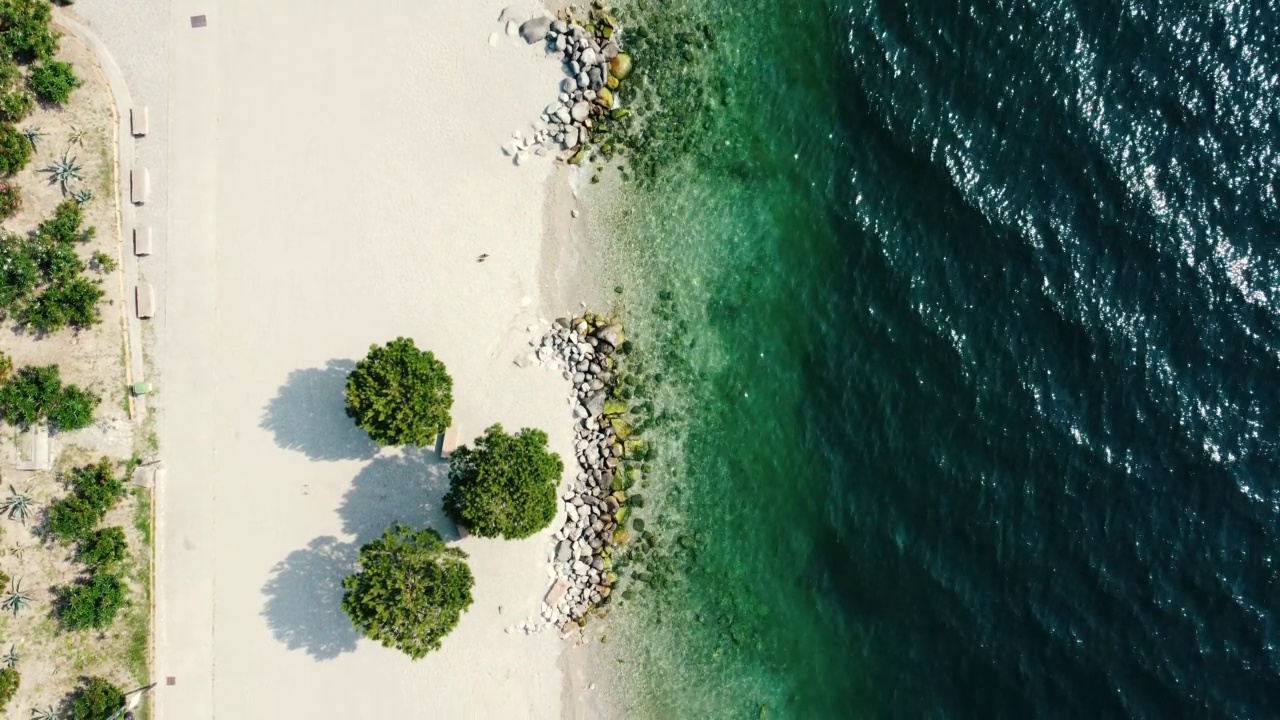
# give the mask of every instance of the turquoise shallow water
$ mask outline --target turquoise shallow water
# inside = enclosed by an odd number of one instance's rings
[[[612,246],[630,263],[622,298],[657,416],[642,516],[660,538],[646,577],[623,576],[636,595],[619,604],[616,617],[633,629],[612,642],[625,710],[649,717],[1268,717],[1280,715],[1276,543],[1280,345],[1280,196],[1275,188],[1280,12],[1272,3],[1002,2],[913,3],[688,0],[632,6],[657,41],[635,43],[636,59],[667,111],[654,119],[652,182],[629,190]]]

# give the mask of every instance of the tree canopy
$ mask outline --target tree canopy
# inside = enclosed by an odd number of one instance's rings
[[[359,362],[347,378],[345,394],[348,415],[379,445],[390,446],[413,444],[424,446],[434,441],[435,436],[451,425],[452,381],[444,365],[429,351],[418,350],[412,339],[400,337],[382,346],[372,345],[367,356]]]
[[[450,489],[444,499],[444,507],[450,517],[476,535],[514,539],[527,537],[548,526],[555,515],[557,486],[564,469],[560,456],[547,450],[547,435],[541,430],[525,428],[514,435],[505,434],[501,425],[495,424],[474,442],[474,447],[463,446],[455,451],[450,460]]]
[[[440,647],[442,639],[457,626],[462,613],[472,604],[471,590],[474,582],[463,551],[446,546],[436,531],[427,529],[417,531],[396,523],[385,531],[382,537],[363,546],[360,551],[357,572],[343,580],[344,595],[341,606],[361,633],[387,647],[399,649],[415,660]]]

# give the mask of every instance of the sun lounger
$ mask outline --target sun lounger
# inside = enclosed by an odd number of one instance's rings
[[[134,253],[138,256],[146,256],[151,254],[153,249],[152,240],[152,230],[150,226],[145,226],[141,227],[135,227],[133,231],[134,241]]]
[[[132,133],[135,136],[144,136],[148,134],[149,128],[149,114],[146,106],[131,108],[130,114]]]
[[[149,195],[149,173],[146,169],[136,168],[130,172],[131,200],[134,204],[142,204],[146,202]]]
[[[155,296],[153,287],[147,283],[139,283],[136,287],[135,295],[136,303],[137,317],[144,319],[149,318],[153,316],[155,311]]]

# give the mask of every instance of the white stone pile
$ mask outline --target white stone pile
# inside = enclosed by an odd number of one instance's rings
[[[625,500],[625,494],[611,490],[624,453],[624,446],[602,414],[615,377],[608,359],[623,340],[622,329],[618,324],[591,325],[585,318],[558,319],[539,343],[533,357],[541,364],[560,369],[572,384],[575,427],[575,454],[578,472],[562,496],[566,510],[565,523],[554,533],[549,555],[555,580],[542,605],[542,618],[566,634],[576,629],[576,622],[609,596],[616,577],[608,572],[608,549],[618,524],[615,517]]]
[[[515,164],[523,164],[529,152],[544,156],[549,150],[571,150],[587,144],[594,124],[593,117],[610,111],[615,103],[610,84],[610,61],[619,55],[619,46],[613,41],[601,41],[579,25],[565,20],[536,17],[519,26],[518,33],[529,44],[546,41],[548,53],[557,56],[562,62],[566,76],[561,82],[556,101],[546,106],[529,135],[519,132],[502,148],[505,154],[513,157]]]

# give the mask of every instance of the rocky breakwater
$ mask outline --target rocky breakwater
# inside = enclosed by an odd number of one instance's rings
[[[583,24],[574,19],[577,10],[564,10],[559,18],[536,17],[519,25],[518,33],[528,43],[546,42],[548,53],[561,59],[565,73],[555,101],[546,106],[529,137],[517,132],[503,150],[518,164],[523,163],[528,152],[544,156],[549,148],[564,152],[563,158],[572,164],[580,163],[593,143],[593,135],[609,123],[627,118],[627,111],[620,107],[618,93],[621,83],[631,74],[631,58],[620,49],[621,30],[606,7],[598,5],[588,12]]]
[[[541,364],[559,369],[572,385],[572,412],[575,423],[575,454],[578,472],[562,496],[566,511],[564,524],[554,533],[549,554],[555,579],[543,602],[542,617],[567,636],[586,622],[589,611],[608,602],[619,579],[612,569],[614,555],[629,541],[625,520],[636,504],[626,493],[641,472],[635,465],[646,454],[644,445],[624,418],[628,404],[615,395],[618,375],[617,352],[625,344],[621,325],[590,314],[582,317],[558,319],[537,345],[533,358]]]

